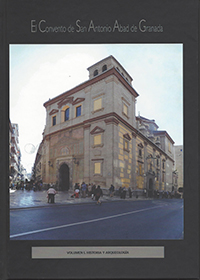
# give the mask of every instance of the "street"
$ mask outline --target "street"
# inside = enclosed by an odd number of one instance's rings
[[[70,205],[50,206],[38,208],[10,210],[10,239],[13,240],[115,240],[138,240],[183,239],[183,199],[155,199],[153,200],[146,200],[130,201],[124,200],[112,202],[107,202],[97,206],[95,203]]]

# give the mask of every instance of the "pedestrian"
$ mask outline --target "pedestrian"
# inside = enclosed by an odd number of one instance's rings
[[[132,191],[130,187],[128,189],[129,194],[129,198],[132,198]]]
[[[92,193],[92,188],[91,184],[88,184],[88,197],[91,197]]]
[[[87,187],[84,181],[81,186],[82,192],[82,197],[85,198],[86,196],[86,191]]]
[[[125,199],[126,197],[126,189],[127,188],[123,187],[122,192],[122,198]]]
[[[110,189],[109,187],[109,192],[111,198],[114,194],[114,191],[115,189],[113,185],[111,183]]]
[[[97,201],[96,204],[100,204],[100,206],[102,202],[100,201],[100,197],[103,196],[103,192],[100,186],[98,184],[98,186],[95,191],[95,200]]]
[[[74,198],[72,197],[79,198],[79,192],[80,192],[77,184],[74,191],[74,194],[70,197]]]
[[[96,185],[94,183],[92,186],[92,199],[94,199],[96,189]]]
[[[46,202],[51,203],[55,203],[55,198],[54,198],[57,192],[56,191],[53,187],[50,187],[47,191],[47,195],[48,201]]]
[[[124,198],[123,197],[122,187],[120,186],[119,190],[119,194],[120,198]]]

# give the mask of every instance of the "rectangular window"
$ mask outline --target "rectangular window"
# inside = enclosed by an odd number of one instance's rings
[[[68,107],[65,111],[65,121],[69,120],[69,109]]]
[[[157,180],[158,182],[159,178],[159,171],[157,171],[157,176],[156,174]]]
[[[171,144],[169,140],[168,142],[168,149],[170,153],[171,151]]]
[[[97,134],[99,135],[95,135],[94,138],[94,145],[100,145],[102,143],[101,138],[101,134]]]
[[[102,108],[102,98],[101,98],[94,100],[94,111],[98,110]]]
[[[124,103],[123,105],[123,113],[128,116],[128,105],[127,107]]]
[[[52,119],[52,126],[55,126],[56,124],[56,116],[53,116]]]
[[[142,151],[143,150],[139,149],[139,156],[142,157]]]
[[[77,107],[76,108],[76,117],[81,116],[81,105]]]
[[[94,165],[94,173],[97,174],[101,174],[101,163],[100,162],[96,162]]]
[[[157,166],[159,166],[159,159],[157,157]]]
[[[166,181],[165,180],[165,173],[162,173],[162,182]]]
[[[124,150],[128,152],[129,152],[129,141],[128,141],[124,139]]]

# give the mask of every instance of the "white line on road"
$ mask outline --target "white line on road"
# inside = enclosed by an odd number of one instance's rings
[[[31,231],[17,234],[10,235],[10,238],[13,238],[21,236],[33,234],[46,231],[54,230],[79,225],[95,222],[104,220],[109,219],[110,219],[123,216],[128,215],[145,211],[150,210],[157,208],[159,208],[164,206],[166,205],[161,205],[163,206],[157,206],[133,211],[119,214],[105,217],[91,220],[85,221],[69,224],[59,226],[48,228]]]

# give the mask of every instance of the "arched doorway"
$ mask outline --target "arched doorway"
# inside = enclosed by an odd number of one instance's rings
[[[153,181],[151,177],[149,180],[149,197],[153,197]]]
[[[62,164],[59,169],[59,189],[62,191],[68,191],[70,186],[69,173],[69,168],[67,164]]]

